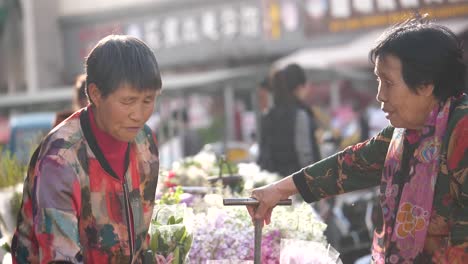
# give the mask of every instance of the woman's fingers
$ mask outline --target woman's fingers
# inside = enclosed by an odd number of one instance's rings
[[[273,187],[270,185],[253,190],[251,196],[252,197],[259,201],[258,206],[248,206],[248,210],[251,217],[253,221],[258,220],[262,220],[263,223],[269,224],[271,220],[271,216],[272,210],[275,206],[278,201],[275,193],[270,190]]]
[[[271,223],[271,217],[273,208],[270,208],[266,213],[265,220],[265,224],[267,225]]]
[[[256,206],[253,206],[249,205],[251,206],[246,206],[249,214],[252,219],[253,220],[254,220],[255,214],[255,212]]]

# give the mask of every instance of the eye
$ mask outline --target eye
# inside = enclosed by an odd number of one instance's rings
[[[146,104],[150,104],[154,103],[155,98],[153,97],[148,97],[142,102]]]
[[[121,103],[124,105],[129,105],[133,104],[135,100],[131,98],[129,98],[121,100]]]

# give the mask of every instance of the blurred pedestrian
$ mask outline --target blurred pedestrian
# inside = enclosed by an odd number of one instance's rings
[[[155,56],[148,46],[139,39],[129,36],[111,35],[101,40],[92,50],[86,60],[86,90],[90,105],[76,112],[48,134],[32,156],[24,185],[23,200],[18,220],[18,224],[12,243],[12,254],[14,263],[141,263],[141,257],[148,247],[147,236],[153,210],[159,165],[158,151],[153,133],[145,123],[153,112],[156,98],[159,94],[162,86],[159,69]]]
[[[275,183],[253,190],[252,196],[261,202],[257,208],[248,207],[251,217],[270,223],[272,209],[278,201],[300,192],[305,201],[312,202],[327,197],[380,185],[380,200],[383,222],[375,230],[372,252],[373,263],[468,263],[468,132],[468,98],[465,85],[466,66],[463,60],[463,48],[457,36],[447,28],[427,21],[423,18],[416,17],[393,27],[384,33],[370,55],[379,84],[376,98],[391,124],[370,140],[351,146],[340,152],[305,168]]]
[[[197,155],[196,154],[203,148],[203,143],[201,137],[196,130],[191,127],[190,125],[190,121],[187,109],[184,108],[181,113],[182,117],[182,124],[181,133],[183,148],[183,153],[184,157]]]
[[[306,85],[306,78],[305,73],[299,65],[287,65],[287,67],[274,73],[271,84],[273,93],[274,105],[262,119],[261,124],[260,150],[258,162],[261,168],[269,171],[278,173],[282,175],[288,175],[313,162],[320,158],[320,154],[315,135],[316,124],[308,107],[304,105],[302,100],[305,93]]]
[[[270,78],[266,77],[259,83],[259,85],[257,89],[257,95],[260,113],[262,114],[266,114],[272,105],[272,93],[271,88],[269,83],[269,79]]]
[[[77,76],[76,81],[74,87],[72,103],[72,109],[63,111],[57,113],[56,116],[53,127],[54,127],[70,116],[76,111],[88,105],[88,100],[86,94],[86,76],[85,74],[81,74]]]

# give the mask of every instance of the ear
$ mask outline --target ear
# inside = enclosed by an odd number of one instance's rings
[[[97,106],[99,106],[102,100],[102,97],[100,91],[96,85],[95,83],[90,83],[88,86],[88,94],[92,103]]]
[[[418,94],[424,96],[432,96],[433,94],[434,88],[434,84],[432,83],[428,84],[423,84],[418,87]]]

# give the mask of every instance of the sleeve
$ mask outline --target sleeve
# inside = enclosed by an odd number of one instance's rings
[[[468,178],[467,180],[468,172],[468,115],[466,115],[458,121],[454,128],[449,140],[447,162],[448,170],[451,180],[452,193],[455,198],[450,235],[450,244],[448,249],[446,252],[448,263],[467,263],[468,259]]]
[[[48,155],[39,160],[36,169],[36,179],[33,189],[33,216],[34,222],[33,226],[34,234],[37,240],[39,253],[39,263],[46,263],[60,261],[64,261],[68,263],[79,263],[82,258],[80,247],[78,221],[81,204],[81,193],[79,180],[71,165],[59,155]]]
[[[306,202],[313,202],[323,198],[339,194],[376,186],[380,183],[382,171],[388,148],[393,132],[394,128],[390,126],[383,130],[376,136],[364,142],[351,146],[340,152],[311,165],[293,174],[293,179],[297,189]]]
[[[305,111],[297,111],[296,117],[295,130],[295,138],[294,142],[296,151],[298,156],[299,166],[303,167],[309,164],[314,160],[312,149],[312,145],[310,131],[311,131],[310,126],[312,125]]]

